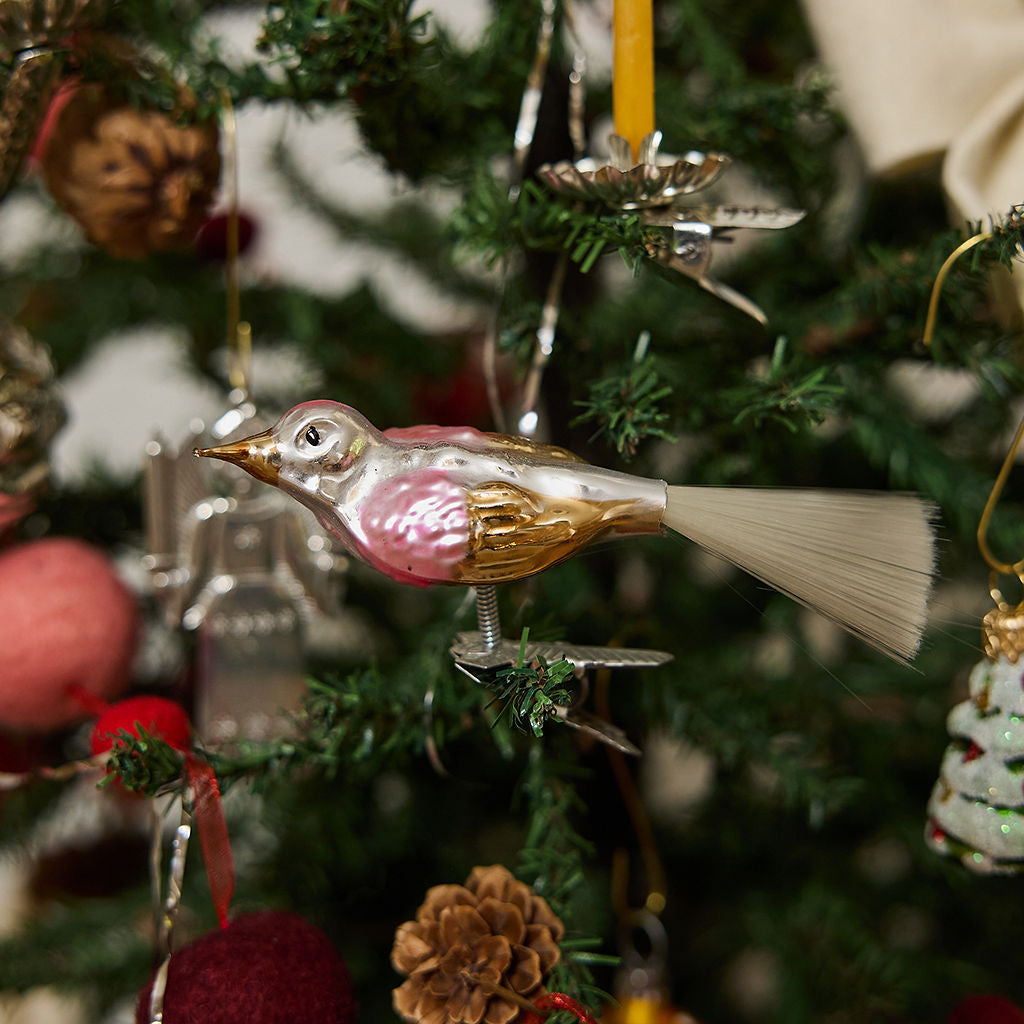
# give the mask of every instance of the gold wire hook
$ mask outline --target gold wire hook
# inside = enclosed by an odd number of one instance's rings
[[[1024,569],[1024,558],[1012,564],[999,561],[992,553],[987,540],[987,530],[996,505],[1005,485],[1024,437],[1024,418],[1022,418],[990,493],[980,518],[977,530],[977,541],[980,552],[986,563],[998,574],[1012,574],[1021,579],[1021,574]]]
[[[667,902],[663,874],[660,869],[660,859],[655,870],[656,878],[655,882],[649,886],[647,896],[639,907],[630,906],[628,891],[630,868],[630,853],[624,848],[618,848],[613,852],[611,882],[611,900],[614,911],[620,920],[627,920],[639,913],[648,913],[657,918],[664,910]]]
[[[1012,564],[1000,561],[993,554],[987,540],[987,534],[990,521],[1010,473],[1024,437],[1024,418],[1022,418],[990,492],[979,521],[976,534],[979,550],[984,560],[994,572],[989,586],[995,600],[1001,604],[1002,599],[996,586],[995,575],[1015,575],[1024,583],[1024,558]],[[922,341],[927,347],[933,335],[940,293],[946,276],[958,258],[976,245],[991,238],[992,232],[983,232],[974,235],[959,245],[945,260],[936,275],[930,298]]]
[[[931,292],[922,341],[925,346],[929,345],[933,336],[939,298],[945,278],[958,258],[976,245],[991,238],[991,232],[984,232],[975,235],[959,245],[945,260],[936,275]]]
[[[662,913],[667,903],[667,878],[647,813],[625,761],[619,752],[609,749],[607,753],[621,795],[638,843],[647,883],[647,893],[641,908],[631,908],[628,900],[629,852],[623,848],[617,849],[613,856],[611,885],[613,906],[618,916],[624,920],[636,912],[645,911],[656,917]],[[611,672],[605,667],[597,672],[595,678],[595,706],[599,714],[606,718],[610,717],[608,695]],[[613,646],[620,645],[613,640]]]
[[[225,273],[226,305],[226,337],[229,350],[228,373],[230,386],[247,396],[249,389],[251,346],[251,325],[240,319],[239,242],[239,188],[237,126],[233,105],[227,87],[221,89],[222,121],[224,136],[224,175],[226,184],[228,205],[227,222],[227,255]]]

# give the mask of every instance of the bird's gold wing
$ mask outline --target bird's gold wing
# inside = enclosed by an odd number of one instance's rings
[[[556,463],[583,463],[586,461],[573,452],[563,447],[536,442],[524,437],[491,432],[487,432],[482,435],[487,439],[486,450],[526,456],[534,461]]]
[[[539,495],[509,482],[491,481],[477,486],[469,492],[467,507],[469,521],[468,554],[459,567],[459,582],[473,584],[497,583],[519,579],[540,571],[574,554],[582,547],[635,516],[634,502],[614,502]]]

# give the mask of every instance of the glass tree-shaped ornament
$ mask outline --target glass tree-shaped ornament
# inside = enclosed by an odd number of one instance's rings
[[[159,438],[146,445],[147,568],[169,624],[195,633],[194,716],[198,736],[209,745],[227,744],[242,738],[261,740],[284,734],[306,691],[305,654],[307,627],[315,615],[336,616],[340,610],[340,573],[347,564],[311,514],[274,489],[263,487],[243,475],[226,473],[210,461],[193,458],[195,447],[230,440],[258,424],[252,404],[242,403],[225,414],[208,430],[199,422],[178,448]]]
[[[929,802],[925,839],[931,848],[943,854],[959,858],[968,869],[981,874],[1002,875],[1024,872],[1024,660],[1024,603],[1012,608],[1001,602],[984,617],[985,659],[973,668],[969,681],[969,699],[953,707],[946,722],[951,739]]]

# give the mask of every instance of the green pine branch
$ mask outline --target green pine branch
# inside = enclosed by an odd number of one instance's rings
[[[575,828],[572,818],[585,812],[585,807],[567,776],[576,770],[557,765],[546,758],[541,745],[536,743],[531,749],[522,783],[522,792],[528,816],[527,834],[519,859],[517,874],[545,899],[555,914],[570,923],[579,912],[587,890],[585,863],[593,856],[594,848]],[[553,970],[547,984],[548,990],[564,992],[595,1010],[610,997],[595,984],[592,968],[616,964],[618,959],[593,952],[601,944],[599,939],[570,932],[562,942],[563,957]]]
[[[574,667],[568,660],[561,659],[549,665],[542,657],[530,664],[525,664],[525,650],[529,635],[529,628],[524,628],[521,635],[519,654],[515,665],[497,671],[490,685],[502,705],[502,713],[507,711],[513,726],[541,738],[546,722],[558,719],[558,707],[568,705],[572,699],[566,683],[573,677]]]
[[[820,423],[837,409],[846,389],[835,380],[833,367],[820,364],[809,369],[800,369],[798,362],[790,357],[787,338],[780,336],[776,341],[767,373],[749,378],[743,385],[724,389],[720,394],[724,410],[736,409],[732,422],[737,425],[748,424],[758,429],[768,421],[779,423],[792,433]]]
[[[136,734],[124,728],[113,736],[113,744],[107,762],[107,774],[99,785],[106,786],[118,778],[129,791],[151,797],[180,783],[182,774],[183,756],[181,752],[136,723]]]
[[[497,265],[514,249],[559,253],[565,251],[581,272],[588,273],[603,254],[616,251],[633,267],[643,255],[658,251],[662,243],[658,230],[644,225],[637,213],[610,212],[599,205],[573,203],[531,179],[524,181],[516,199],[510,199],[507,186],[487,171],[478,170],[469,183],[462,206],[453,213],[451,228],[467,251],[476,252],[488,266]]]
[[[269,66],[284,75],[296,101],[329,100],[350,95],[354,89],[387,87],[402,81],[433,43],[426,38],[428,15],[411,16],[412,0],[339,0],[326,4],[316,0],[301,2],[269,2],[258,49],[269,58]]]
[[[638,361],[632,357],[620,372],[588,382],[589,397],[574,403],[583,410],[569,425],[597,425],[589,440],[603,439],[615,449],[621,457],[628,460],[636,455],[640,442],[651,437],[672,441],[676,439],[664,427],[671,417],[663,408],[663,402],[672,392],[672,386],[662,384],[654,357],[647,355]]]

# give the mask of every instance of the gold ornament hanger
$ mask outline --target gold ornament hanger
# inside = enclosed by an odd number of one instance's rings
[[[977,527],[977,543],[983,559],[990,566],[990,593],[997,606],[986,614],[983,621],[984,651],[993,662],[1002,656],[1014,664],[1024,651],[1024,599],[1013,608],[1005,601],[997,585],[999,575],[1014,575],[1024,586],[1024,558],[1012,563],[1000,561],[992,552],[987,539],[988,526],[1024,438],[1024,418],[1022,418],[987,500]]]
[[[1022,418],[988,496],[977,526],[976,539],[980,554],[990,569],[990,593],[996,605],[983,618],[984,651],[993,662],[1002,656],[1014,664],[1024,651],[1024,599],[1014,607],[1004,600],[998,586],[998,575],[1014,575],[1024,586],[1024,557],[1012,563],[1001,561],[992,551],[988,541],[988,529],[995,510],[1024,439],[1024,418]],[[959,257],[977,245],[992,238],[992,232],[980,232],[967,239],[949,254],[938,271],[931,291],[922,341],[925,346],[930,345],[934,332],[939,300],[946,276]]]

